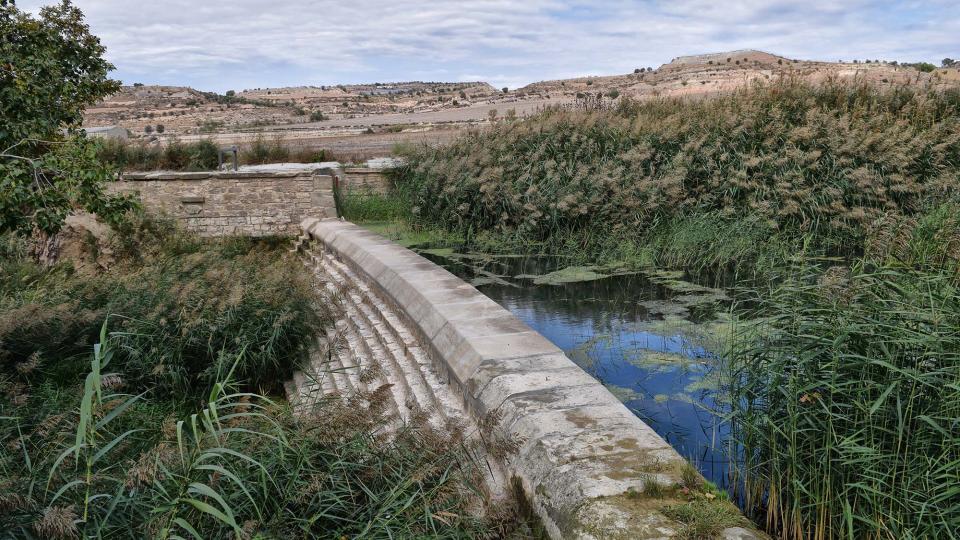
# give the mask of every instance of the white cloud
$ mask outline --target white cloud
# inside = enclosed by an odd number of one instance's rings
[[[722,3],[712,0],[579,2],[575,0],[472,0],[453,2],[416,2],[409,0],[298,1],[290,0],[141,1],[121,0],[76,0],[92,27],[108,47],[108,58],[118,66],[117,77],[132,81],[190,84],[210,89],[408,79],[457,80],[483,78],[499,86],[516,86],[537,80],[591,74],[627,72],[638,66],[656,66],[678,55],[743,48],[758,48],[797,57],[822,59],[879,58],[937,61],[944,56],[960,56],[960,20],[949,0],[931,2],[792,0],[749,0]],[[31,11],[44,1],[29,0],[17,4]]]

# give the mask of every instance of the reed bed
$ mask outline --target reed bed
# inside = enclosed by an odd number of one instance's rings
[[[727,237],[742,232],[737,242],[756,246],[755,238],[774,243],[769,248],[747,250],[746,255],[764,256],[796,245],[817,254],[844,255],[863,253],[863,237],[874,222],[887,216],[911,216],[955,195],[960,184],[960,91],[934,92],[913,86],[884,90],[863,84],[831,82],[816,87],[787,80],[748,88],[710,100],[663,99],[640,102],[624,100],[614,110],[590,111],[548,110],[527,120],[499,123],[487,130],[473,132],[440,149],[416,148],[407,150],[408,165],[396,172],[396,183],[407,191],[415,219],[458,230],[489,231],[530,244],[567,250],[571,244],[589,255],[617,253],[617,246],[630,253],[686,228],[709,219],[712,227],[727,231]],[[729,244],[707,254],[720,263],[743,263],[745,258]],[[653,259],[677,259],[666,250],[646,251]]]
[[[183,142],[177,139],[171,139],[164,144],[113,140],[100,141],[98,156],[100,160],[122,171],[172,170],[177,171],[206,171],[215,170],[219,163],[218,153],[220,148],[212,139],[204,139],[194,142]],[[252,165],[285,162],[311,163],[337,160],[330,150],[309,146],[291,144],[279,139],[268,139],[262,136],[258,136],[248,143],[240,145],[238,158],[239,164]],[[232,165],[232,157],[228,155],[225,159],[228,165]]]
[[[955,276],[896,265],[800,271],[760,299],[760,313],[768,324],[736,335],[727,356],[731,370],[731,410],[733,453],[740,458],[736,485],[750,511],[782,538],[953,538],[960,527],[960,333],[960,297]]]

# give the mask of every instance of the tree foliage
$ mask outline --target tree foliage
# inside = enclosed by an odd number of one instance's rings
[[[58,231],[67,215],[74,209],[97,213],[109,222],[116,222],[132,204],[129,200],[105,194],[102,184],[111,177],[112,172],[97,162],[94,143],[74,131],[81,121],[84,108],[118,89],[120,84],[107,76],[113,66],[102,58],[106,50],[84,22],[82,12],[66,0],[57,5],[43,8],[37,18],[20,10],[11,2],[0,2],[0,91],[0,233],[12,231],[27,233],[37,230],[50,234]]]

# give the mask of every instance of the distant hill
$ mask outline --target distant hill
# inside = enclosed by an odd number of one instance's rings
[[[960,70],[952,69],[923,73],[911,66],[902,66],[894,62],[874,61],[852,62],[825,62],[794,59],[758,50],[738,50],[734,51],[681,56],[655,69],[640,67],[631,74],[578,78],[538,82],[519,89],[521,94],[575,97],[590,94],[629,96],[635,98],[708,95],[728,92],[754,81],[770,81],[784,75],[817,84],[831,78],[842,79],[856,79],[880,85],[920,84],[938,86],[957,86]]]
[[[427,130],[433,125],[457,126],[485,121],[489,109],[497,109],[499,115],[512,108],[527,114],[545,106],[568,103],[584,98],[612,100],[624,96],[640,99],[676,96],[705,96],[729,92],[755,81],[771,81],[784,76],[816,83],[831,79],[856,79],[879,85],[919,84],[944,87],[960,85],[960,68],[941,69],[926,73],[891,61],[825,62],[794,59],[758,50],[741,50],[680,56],[657,68],[639,66],[630,74],[583,77],[538,82],[504,93],[485,82],[430,82],[414,81],[343,85],[248,89],[222,95],[179,86],[125,86],[116,94],[86,111],[85,121],[88,126],[119,125],[142,137],[148,125],[152,131],[160,123],[168,136],[250,132],[269,126],[305,126],[315,130],[406,123]],[[379,123],[379,116],[390,120]]]

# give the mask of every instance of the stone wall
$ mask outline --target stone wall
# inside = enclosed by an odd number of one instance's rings
[[[390,180],[386,175],[384,169],[354,167],[342,169],[343,174],[341,177],[341,187],[346,190],[358,190],[365,193],[374,193],[385,194],[390,190],[392,185]]]
[[[117,182],[109,186],[110,191],[135,194],[147,210],[166,214],[177,219],[188,229],[205,236],[243,235],[248,236],[295,235],[299,232],[299,223],[307,216],[336,217],[331,176],[306,172],[173,172],[127,173]]]

